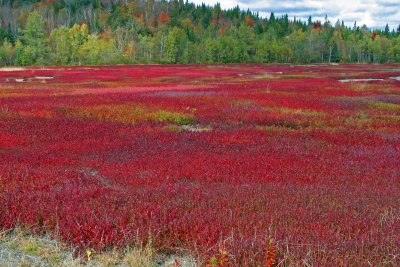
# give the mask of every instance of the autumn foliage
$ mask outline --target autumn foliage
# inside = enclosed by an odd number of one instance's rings
[[[161,24],[168,24],[170,20],[170,16],[164,11],[162,11],[158,17],[158,22]]]
[[[277,249],[275,245],[274,244],[274,240],[271,238],[268,242],[266,246],[266,257],[265,266],[268,267],[272,267],[276,266]]]
[[[22,227],[36,234],[51,233],[78,250],[80,255],[90,257],[89,253],[149,244],[164,255],[181,253],[194,256],[202,266],[370,266],[400,266],[400,167],[399,163],[400,153],[400,68],[396,65],[328,65],[306,66],[278,65],[177,65],[163,66],[139,65],[135,66],[80,67],[9,69],[0,73],[0,230]]]

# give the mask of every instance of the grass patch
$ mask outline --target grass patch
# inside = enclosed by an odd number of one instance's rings
[[[28,240],[25,242],[21,242],[20,246],[19,246],[21,250],[27,253],[35,256],[39,256],[41,253],[43,249],[38,241],[31,239],[33,240]]]
[[[194,118],[192,114],[183,113],[136,105],[104,105],[86,108],[82,108],[75,110],[70,110],[66,113],[73,116],[78,116],[90,118],[95,118],[100,120],[117,122],[134,125],[141,122],[150,122],[171,123],[179,125],[189,125],[194,123]]]
[[[309,109],[303,109],[295,108],[283,107],[271,106],[267,106],[269,107],[264,107],[264,110],[269,111],[279,112],[280,113],[290,115],[298,115],[308,117],[321,117],[325,115],[326,115],[326,113],[313,110]]]
[[[159,260],[168,263],[169,257],[157,253],[152,246],[150,241],[146,246],[128,247],[122,250],[116,250],[97,252],[88,248],[86,255],[80,256],[74,253],[74,250],[66,246],[57,240],[47,236],[39,236],[30,235],[28,231],[22,228],[17,228],[11,231],[0,232],[0,266],[56,266],[67,267],[90,266],[129,266],[152,267],[161,266],[156,262]],[[162,266],[176,266],[166,264]],[[179,259],[181,257],[177,255],[175,257]]]
[[[0,98],[11,98],[24,97],[33,96],[32,94],[22,93],[0,93]]]
[[[348,89],[356,91],[361,91],[377,89],[375,84],[363,83],[350,83],[347,87]]]
[[[271,133],[275,133],[283,131],[290,132],[296,132],[299,130],[297,129],[284,127],[280,126],[272,125],[273,126],[268,125],[266,126],[256,126],[256,129],[265,131],[266,132]]]
[[[78,110],[75,110],[68,112],[73,115],[85,117],[108,121],[114,121],[129,124],[135,124],[140,121],[148,119],[146,114],[146,110],[139,106],[133,106],[121,105],[113,106],[103,105],[101,106],[92,107],[86,108],[82,108]]]
[[[286,114],[290,114],[308,116],[321,116],[325,114],[326,113],[320,112],[319,112],[307,109],[297,109],[284,107],[282,108],[276,108],[274,109],[282,113]]]
[[[366,114],[363,112],[361,112],[357,115],[359,116],[351,116],[346,118],[344,122],[345,125],[354,126],[361,129],[361,128],[370,127],[372,123],[372,119]]]
[[[145,246],[147,247],[141,248],[128,249],[126,252],[123,262],[131,266],[142,266],[146,267],[157,266],[155,263],[156,259],[156,254],[154,250],[149,246]]]
[[[379,102],[371,102],[368,104],[372,107],[377,108],[383,110],[395,111],[399,111],[400,109],[400,105],[398,104],[391,103]]]
[[[1,244],[0,252],[4,254],[0,258],[0,266],[81,266],[81,260],[74,257],[74,251],[68,248],[56,240],[52,239],[48,236],[40,237],[36,237],[28,234],[26,230],[18,228],[10,232],[4,232],[0,234],[0,246]],[[5,261],[8,265],[2,265]]]
[[[176,112],[173,112],[162,110],[154,113],[153,112],[154,119],[155,121],[162,122],[167,122],[174,123],[180,125],[189,125],[194,123],[194,119],[192,117],[185,114],[180,113]]]
[[[314,125],[309,122],[304,121],[284,120],[279,120],[281,121],[272,122],[265,125],[258,126],[257,128],[262,129],[269,131],[274,131],[278,130],[285,129],[292,131],[296,131],[309,128],[313,126]]]
[[[307,78],[313,78],[317,76],[316,74],[285,74],[278,77],[281,78],[292,79]]]
[[[173,124],[168,124],[170,125],[166,125],[164,128],[166,131],[174,133],[178,133],[183,131],[183,129],[182,128],[178,126]]]

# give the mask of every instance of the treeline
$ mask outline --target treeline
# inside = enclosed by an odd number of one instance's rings
[[[351,62],[370,62],[375,63],[400,62],[400,28],[394,29],[371,30],[364,25],[360,27],[355,22],[354,27],[348,27],[339,21],[331,23],[327,17],[324,21],[315,21],[310,17],[307,22],[296,19],[289,19],[288,15],[277,17],[272,13],[269,18],[262,18],[256,13],[241,10],[237,7],[223,11],[218,3],[214,6],[198,5],[180,0],[163,1],[145,0],[37,0],[24,1],[0,0],[0,61],[1,65],[83,65],[132,63],[296,63]]]

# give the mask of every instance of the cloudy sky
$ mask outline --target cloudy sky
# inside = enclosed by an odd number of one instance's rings
[[[237,5],[241,8],[247,10],[248,8],[252,11],[257,11],[264,17],[269,17],[270,12],[274,11],[276,15],[287,14],[292,18],[295,16],[298,18],[307,19],[310,14],[313,18],[323,20],[326,14],[333,24],[339,19],[344,20],[347,25],[353,25],[355,20],[360,27],[365,23],[368,27],[383,28],[388,23],[390,27],[397,28],[400,22],[400,0],[296,0],[298,1],[288,0],[224,0],[217,1],[211,0],[192,0],[195,4],[200,4],[203,2],[210,5],[220,2],[222,8],[231,8]]]

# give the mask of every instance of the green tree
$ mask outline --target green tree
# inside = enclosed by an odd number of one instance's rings
[[[87,42],[82,45],[79,50],[78,55],[81,60],[83,64],[89,65],[110,64],[115,64],[121,62],[121,55],[119,55],[112,41],[110,40],[104,40],[99,38],[95,35],[89,35]]]
[[[389,37],[390,35],[390,29],[388,24],[386,24],[384,31],[384,35],[385,37]]]
[[[27,62],[28,60],[26,58],[24,51],[24,47],[20,40],[17,40],[15,46],[15,60],[18,65],[28,65],[29,62]]]
[[[80,25],[76,24],[71,28],[69,30],[70,42],[69,47],[70,45],[71,55],[71,64],[81,64],[81,60],[79,56],[79,52],[81,48],[82,45],[87,42],[89,34],[89,30],[87,25],[86,24],[82,24]]]
[[[397,36],[397,37],[393,39],[392,45],[388,52],[390,56],[390,61],[393,62],[400,62],[400,35]]]
[[[11,24],[9,22],[7,29],[5,37],[12,45],[15,45],[16,39],[14,33],[13,33],[11,28]]]
[[[211,63],[217,63],[221,60],[219,60],[220,52],[218,41],[210,38],[205,41],[205,58],[204,62]]]
[[[3,64],[6,65],[10,66],[14,64],[15,50],[11,42],[10,42],[6,39],[5,39],[0,49],[0,53]]]
[[[23,65],[31,65],[35,64],[42,65],[45,63],[46,47],[46,38],[45,33],[44,24],[38,12],[33,12],[28,16],[25,28],[21,32],[20,38],[21,42],[24,47],[23,50],[22,61],[19,62]]]
[[[141,58],[142,62],[148,63],[153,62],[154,58],[155,46],[156,48],[155,41],[156,41],[155,38],[154,38],[149,35],[139,35],[139,42],[140,46]]]
[[[243,62],[250,62],[252,59],[253,55],[255,55],[255,33],[253,28],[248,26],[246,23],[242,23],[238,29],[237,32],[237,40],[240,42],[236,45],[239,45],[242,53],[240,60]]]
[[[3,42],[6,38],[6,33],[0,26],[0,42]]]
[[[187,40],[184,33],[182,29],[175,27],[168,33],[168,34],[165,40],[165,46],[164,61],[167,63],[177,63],[179,57],[183,52],[184,45],[186,44]]]
[[[70,30],[66,26],[61,26],[61,27],[52,31],[49,38],[49,43],[51,51],[52,61],[53,59],[54,64],[59,65],[66,65],[70,63],[72,54],[72,48],[71,44],[72,42],[72,38]]]

